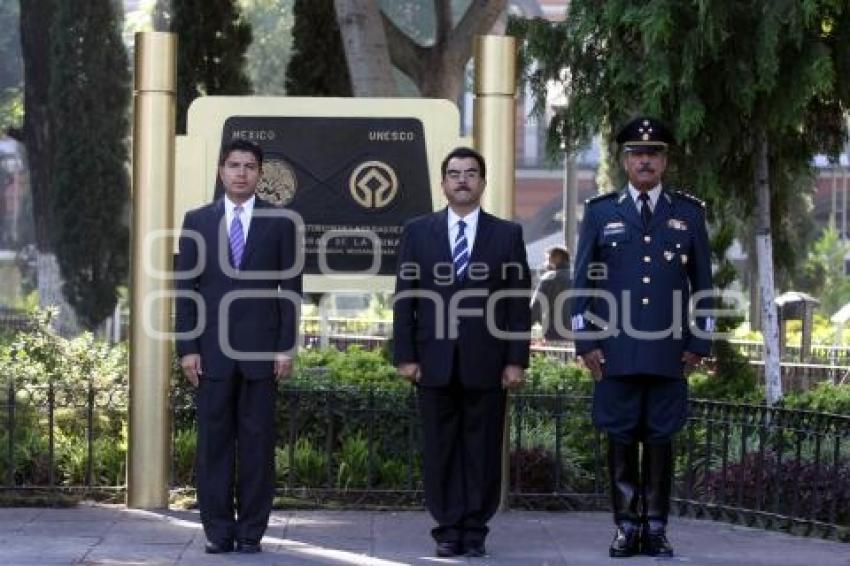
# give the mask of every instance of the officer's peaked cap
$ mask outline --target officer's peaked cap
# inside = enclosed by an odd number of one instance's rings
[[[674,143],[673,135],[664,123],[655,118],[647,116],[638,116],[627,123],[617,132],[616,141],[624,151],[646,151],[650,152],[666,150],[669,145]]]

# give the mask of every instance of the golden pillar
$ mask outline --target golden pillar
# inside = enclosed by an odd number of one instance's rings
[[[483,208],[501,218],[512,219],[514,215],[515,171],[516,69],[517,49],[514,37],[489,35],[476,37],[474,48],[475,57],[474,90],[473,145],[484,157],[487,168],[487,187],[483,196]],[[506,413],[504,425],[502,468],[502,479],[500,509],[505,511],[508,506],[510,464],[510,414]]]
[[[515,172],[516,82],[516,68],[517,50],[515,38],[509,36],[476,36],[474,47],[475,54],[473,144],[484,157],[487,167],[487,188],[483,197],[483,208],[501,218],[512,219],[514,214]]]
[[[171,289],[173,209],[175,130],[176,35],[164,32],[146,32],[135,34],[135,89],[134,104],[131,269],[130,370],[127,481],[127,503],[129,507],[146,509],[167,508],[169,492],[170,430],[170,411],[169,394],[172,352],[171,329]]]

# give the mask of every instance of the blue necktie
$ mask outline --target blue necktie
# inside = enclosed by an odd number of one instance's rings
[[[236,206],[233,212],[234,216],[230,227],[229,238],[230,250],[234,268],[238,269],[240,268],[245,245],[245,242],[242,223],[240,219],[240,215],[243,210],[241,206]]]
[[[458,228],[458,232],[455,241],[452,255],[456,277],[460,281],[464,280],[466,270],[469,260],[469,255],[468,242],[465,233],[466,224],[463,220],[459,220],[457,224]]]

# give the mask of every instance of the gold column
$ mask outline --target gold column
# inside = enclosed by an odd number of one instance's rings
[[[501,218],[512,219],[514,214],[515,173],[516,82],[516,67],[517,51],[515,38],[508,36],[485,35],[476,37],[474,47],[475,58],[474,89],[473,145],[485,158],[487,168],[487,188],[483,197],[483,208]]]
[[[170,274],[172,267],[172,239],[165,231],[172,229],[175,129],[176,35],[163,32],[143,32],[135,36],[135,91],[134,104],[132,234],[131,251],[132,265],[130,291],[131,301],[129,419],[128,431],[129,441],[127,471],[127,503],[129,507],[146,509],[167,508],[169,499],[170,421],[169,395],[172,349],[169,332],[171,325]]]
[[[508,36],[476,36],[474,48],[475,56],[473,134],[473,145],[484,157],[487,168],[487,187],[483,196],[483,208],[501,218],[512,219],[514,214],[515,174],[516,66],[517,52],[515,38]],[[508,508],[508,496],[510,465],[510,414],[506,412],[504,425],[500,511]]]

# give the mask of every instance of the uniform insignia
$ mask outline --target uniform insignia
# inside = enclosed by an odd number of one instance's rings
[[[688,230],[687,222],[683,220],[672,218],[668,219],[668,226],[672,229],[677,230],[684,231]]]
[[[702,208],[705,208],[705,202],[702,200],[684,191],[678,190],[674,192],[677,196]]]
[[[664,257],[666,261],[670,262],[674,258],[675,254],[671,251],[664,251]]]
[[[594,203],[609,198],[615,197],[619,193],[613,192],[609,192],[597,195],[586,200],[585,203],[586,205]]]
[[[614,221],[612,222],[608,222],[603,228],[603,234],[606,235],[619,234],[625,232],[625,223],[618,221]]]

